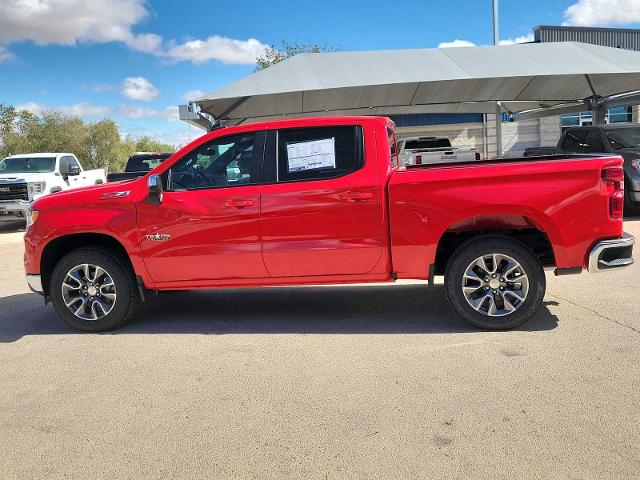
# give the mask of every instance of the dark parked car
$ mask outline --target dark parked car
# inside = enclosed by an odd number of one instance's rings
[[[640,206],[640,124],[608,124],[608,125],[572,127],[565,130],[556,147],[543,147],[527,148],[524,156],[533,156],[554,154],[581,153],[587,154],[600,153],[620,155],[624,159],[625,195],[625,205],[629,208],[636,208]]]
[[[138,153],[133,155],[129,158],[125,167],[125,172],[108,174],[107,177],[107,181],[111,182],[134,179],[142,176],[155,168],[171,155],[173,153]]]

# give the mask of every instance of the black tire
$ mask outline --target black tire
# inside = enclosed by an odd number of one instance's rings
[[[631,196],[631,186],[629,181],[625,181],[624,190],[624,217],[634,216],[638,216],[639,212],[638,204],[632,201]]]
[[[110,250],[97,247],[87,247],[74,250],[63,257],[56,265],[52,273],[49,285],[49,293],[56,311],[61,319],[76,329],[89,332],[97,332],[111,330],[119,327],[126,323],[133,313],[139,300],[135,277],[134,273],[129,265],[118,255]],[[104,316],[96,320],[85,320],[74,315],[65,304],[62,293],[62,284],[67,273],[73,267],[86,263],[96,265],[107,271],[112,278],[115,286],[116,296],[112,309]]]
[[[467,322],[481,329],[498,330],[505,330],[517,327],[529,320],[538,310],[542,302],[546,288],[546,279],[541,263],[530,249],[522,243],[509,237],[501,235],[483,235],[464,242],[458,247],[450,258],[445,271],[445,289],[448,300],[454,310]],[[529,282],[529,290],[524,301],[518,307],[515,311],[501,316],[490,316],[474,309],[467,300],[462,289],[464,273],[474,260],[483,256],[488,256],[495,253],[505,255],[512,258],[522,266]]]

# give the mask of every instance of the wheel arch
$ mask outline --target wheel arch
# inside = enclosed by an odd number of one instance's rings
[[[439,275],[444,274],[447,263],[455,250],[463,243],[471,238],[488,235],[498,235],[517,240],[532,250],[544,267],[556,267],[556,253],[553,246],[554,239],[545,228],[541,226],[539,221],[525,214],[503,214],[475,215],[458,220],[451,224],[441,235],[437,245],[432,269],[434,274]]]
[[[133,265],[126,249],[120,241],[109,234],[90,232],[83,233],[74,233],[61,236],[50,241],[44,248],[40,260],[40,268],[43,291],[46,297],[49,293],[49,286],[51,275],[56,264],[68,253],[79,248],[86,247],[99,247],[112,252],[124,261],[135,276],[135,269]]]

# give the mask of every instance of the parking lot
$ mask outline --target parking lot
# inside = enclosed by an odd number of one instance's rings
[[[143,305],[133,322],[116,332],[82,335],[59,322],[52,307],[27,290],[22,270],[22,232],[5,223],[0,236],[0,478],[142,478],[529,478],[632,479],[640,473],[640,306],[637,301],[640,265],[613,274],[548,277],[548,293],[540,313],[519,331],[485,333],[469,327],[450,312],[441,285],[430,291],[423,282],[392,285],[255,289],[162,294]],[[640,220],[629,219],[624,229],[640,238]]]

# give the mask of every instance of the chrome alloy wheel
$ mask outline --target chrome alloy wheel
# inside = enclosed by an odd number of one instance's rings
[[[99,320],[109,314],[116,302],[116,290],[114,282],[110,274],[100,266],[89,264],[80,264],[70,269],[65,276],[62,285],[62,298],[67,308],[77,317],[83,320],[92,321]]]
[[[498,253],[495,253],[476,258],[465,270],[462,281],[462,292],[470,306],[483,315],[493,317],[509,315],[522,306],[526,300],[529,289],[529,281],[526,273],[521,264],[511,257]]]

